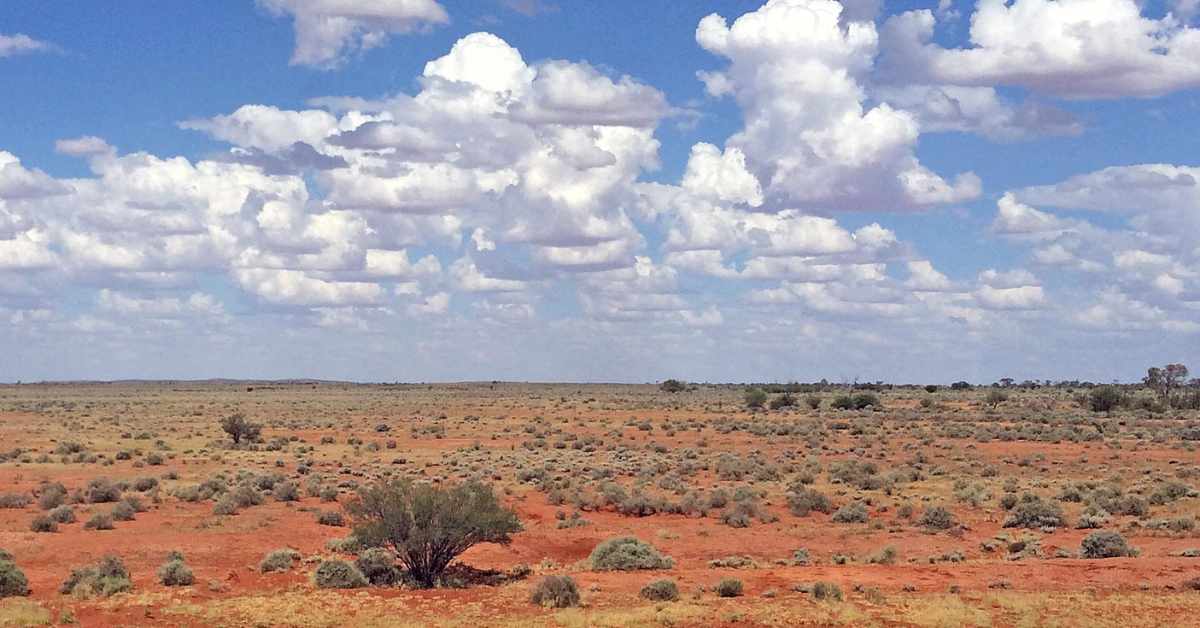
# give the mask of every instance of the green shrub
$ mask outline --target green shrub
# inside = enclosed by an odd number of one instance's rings
[[[738,597],[743,594],[743,584],[741,580],[734,578],[723,578],[717,585],[715,590],[718,596],[723,598]]]
[[[30,594],[30,590],[28,586],[28,580],[24,574],[11,559],[11,555],[6,558],[0,557],[0,598],[26,596]]]
[[[298,551],[291,549],[281,549],[270,552],[266,555],[260,563],[259,568],[262,573],[281,572],[285,572],[291,570],[295,563],[302,557]]]
[[[110,530],[114,529],[113,519],[111,515],[103,513],[97,513],[90,518],[84,525],[84,528],[90,530]]]
[[[832,521],[839,523],[866,523],[869,517],[868,510],[865,504],[859,501],[855,501],[845,505],[833,514]]]
[[[828,514],[832,512],[832,506],[830,500],[825,495],[814,489],[801,486],[794,489],[787,497],[788,506],[793,515],[804,517],[814,511]]]
[[[676,583],[670,579],[660,579],[651,582],[644,586],[639,592],[639,596],[644,599],[654,601],[677,601],[679,598],[679,592]]]
[[[345,526],[345,521],[344,517],[340,511],[323,511],[318,514],[317,521],[320,525],[335,527],[340,527]]]
[[[852,395],[840,395],[833,400],[830,406],[835,409],[850,410],[848,409],[861,410],[872,407],[882,407],[878,396],[872,393],[860,393]]]
[[[843,594],[840,588],[837,584],[823,581],[818,581],[813,584],[811,588],[811,595],[814,600],[823,601],[827,600],[832,601],[841,601],[843,598]]]
[[[400,570],[396,565],[395,557],[388,551],[382,548],[370,548],[360,553],[355,562],[355,566],[366,578],[370,584],[377,586],[391,586],[400,581],[402,574]]]
[[[747,407],[753,409],[757,409],[762,407],[767,402],[768,396],[766,392],[759,388],[750,388],[744,392],[744,401]]]
[[[111,518],[116,521],[131,521],[135,520],[136,514],[135,508],[127,502],[120,502],[111,510]]]
[[[49,516],[45,515],[40,515],[32,520],[30,527],[30,531],[41,533],[50,533],[57,532],[58,526],[55,520]]]
[[[595,547],[589,558],[593,568],[600,571],[621,571],[651,569],[669,569],[674,565],[671,558],[663,556],[652,546],[633,537],[619,537],[604,541]]]
[[[1120,533],[1112,531],[1097,531],[1091,533],[1081,541],[1081,557],[1088,559],[1098,559],[1120,557],[1132,557],[1137,556],[1138,552],[1129,546],[1124,538]]]
[[[5,493],[0,495],[0,509],[21,509],[26,507],[34,501],[28,494],[22,493]]]
[[[299,489],[295,484],[289,481],[285,481],[276,485],[273,490],[273,496],[277,501],[286,502],[294,502],[300,499]]]
[[[537,584],[531,596],[531,601],[536,605],[552,608],[565,608],[578,606],[580,602],[580,596],[576,582],[570,576],[548,575]]]
[[[1065,525],[1061,508],[1057,503],[1026,492],[1011,510],[1011,514],[1003,523],[1004,528],[1053,528]]]
[[[122,492],[120,487],[114,484],[107,479],[103,478],[98,478],[90,481],[86,488],[84,493],[86,501],[90,503],[110,503],[118,501],[121,497]]]
[[[64,524],[74,523],[77,519],[74,511],[70,506],[62,505],[51,510],[46,514],[50,519],[57,523]]]
[[[42,486],[42,491],[38,499],[39,507],[43,510],[51,510],[65,504],[68,493],[66,489],[61,483],[53,483]]]
[[[346,506],[354,521],[354,535],[367,547],[386,547],[393,551],[408,573],[419,586],[432,588],[452,561],[463,552],[479,543],[509,543],[511,534],[520,530],[522,526],[515,513],[501,504],[491,487],[474,481],[454,486],[444,486],[408,480],[396,480],[360,490],[358,497]]]
[[[153,477],[142,477],[135,480],[133,486],[134,490],[141,492],[146,492],[158,487],[159,483],[158,479]]]
[[[318,567],[313,576],[314,584],[320,588],[347,589],[360,588],[368,585],[367,579],[353,564],[339,559],[324,560]]]
[[[81,598],[102,597],[108,597],[115,594],[132,590],[132,583],[129,574],[122,561],[118,558],[110,555],[102,558],[96,565],[73,570],[71,574],[64,582],[60,588],[60,593],[74,595]]]
[[[231,438],[235,445],[240,444],[243,440],[249,442],[254,442],[260,439],[262,426],[248,421],[243,414],[234,414],[221,419],[220,426]]]
[[[922,527],[931,530],[945,530],[954,526],[956,522],[955,518],[951,512],[945,508],[940,506],[935,506],[925,510],[919,522]]]
[[[660,385],[660,390],[671,393],[677,393],[686,391],[688,388],[688,384],[684,381],[673,379],[664,380]]]
[[[1088,400],[1090,409],[1094,412],[1110,412],[1116,408],[1121,403],[1122,399],[1121,393],[1115,387],[1109,386],[1103,386],[1101,387],[1093,388],[1089,395]]]
[[[158,582],[165,586],[189,586],[195,583],[194,574],[181,558],[172,558],[159,567],[157,571]]]

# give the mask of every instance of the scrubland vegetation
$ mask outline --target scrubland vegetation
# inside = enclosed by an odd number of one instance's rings
[[[1200,454],[1200,391],[1179,364],[1152,370],[1138,386],[1004,381],[988,386],[922,386],[799,384],[711,385],[674,380],[646,386],[491,384],[357,386],[331,383],[19,385],[0,389],[0,625],[347,625],[437,625],[780,625],[1094,625],[1119,614],[1132,625],[1153,625],[1200,610]]]

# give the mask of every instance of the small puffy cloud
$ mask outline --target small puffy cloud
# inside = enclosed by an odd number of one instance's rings
[[[1172,16],[1155,19],[1142,15],[1142,4],[1132,0],[980,0],[972,14],[968,48],[944,48],[932,42],[936,19],[930,10],[911,11],[888,18],[882,30],[883,67],[895,77],[923,83],[974,86],[1010,85],[1064,98],[1152,97],[1200,86],[1200,30],[1185,26]]]
[[[378,303],[383,297],[385,292],[378,284],[367,282],[342,282],[326,280],[311,276],[303,271],[260,268],[235,269],[232,274],[242,288],[270,303],[299,306],[337,306]]]
[[[983,308],[995,310],[1023,310],[1040,309],[1046,301],[1042,286],[1022,286],[1007,288],[998,288],[986,285],[979,288],[975,294],[977,300]]]
[[[28,54],[42,52],[51,52],[59,49],[58,47],[50,43],[35,39],[27,35],[21,33],[17,33],[10,35],[0,33],[0,58],[24,54]]]
[[[1047,303],[1045,292],[1038,279],[1031,273],[1023,269],[1016,269],[1008,271],[998,271],[994,269],[988,269],[980,273],[978,278],[981,285],[974,295],[980,306],[986,309],[997,310],[1029,310],[1040,309]]]
[[[947,276],[935,269],[929,260],[915,260],[907,262],[907,266],[910,276],[905,286],[915,291],[922,292],[943,292],[952,290],[954,286]]]
[[[499,37],[487,32],[476,32],[468,35],[457,41],[449,53],[426,64],[423,73],[425,77],[469,84],[491,93],[510,93],[521,94],[528,90],[536,71],[527,66],[518,50]]]
[[[259,5],[275,16],[289,15],[293,18],[296,41],[291,61],[291,65],[306,65],[321,69],[333,69],[343,64],[353,54],[383,45],[390,34],[405,34],[433,25],[446,24],[450,18],[441,5],[433,0],[258,0]]]
[[[322,145],[327,138],[338,130],[338,120],[328,112],[319,110],[293,111],[281,110],[273,106],[245,105],[228,115],[219,115],[209,119],[195,119],[182,122],[178,125],[184,129],[202,131],[217,139],[245,148],[255,148],[270,152],[277,151],[301,142],[313,147]]]
[[[95,136],[83,136],[75,138],[61,139],[55,142],[55,150],[62,154],[75,157],[92,157],[102,155],[115,155],[115,149],[103,139]]]

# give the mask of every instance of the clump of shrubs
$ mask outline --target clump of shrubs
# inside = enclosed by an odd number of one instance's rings
[[[743,584],[740,579],[732,578],[723,578],[717,585],[715,589],[718,596],[723,598],[738,597],[743,594]]]
[[[796,486],[788,495],[787,500],[788,506],[793,515],[802,517],[807,516],[814,511],[828,514],[832,512],[832,506],[829,498],[817,490],[802,486]]]
[[[680,598],[678,588],[674,580],[668,579],[658,579],[647,584],[639,591],[639,596],[644,599],[652,601],[676,601]]]
[[[400,581],[402,573],[396,564],[395,557],[387,550],[380,548],[370,548],[360,553],[354,564],[372,586],[391,586]]]
[[[6,493],[0,495],[0,509],[21,509],[26,507],[32,502],[32,498],[28,494],[22,493]]]
[[[85,498],[88,503],[111,503],[120,500],[122,492],[121,488],[105,478],[98,478],[90,481],[84,492]]]
[[[857,410],[862,410],[870,407],[877,408],[881,407],[878,396],[872,393],[860,393],[852,395],[841,395],[835,398],[831,403],[831,408],[846,410],[850,409]]]
[[[812,584],[810,590],[810,594],[814,600],[823,601],[841,601],[843,598],[843,594],[840,588],[837,584],[823,581],[819,581]]]
[[[1112,531],[1095,531],[1084,538],[1081,544],[1081,557],[1088,559],[1099,559],[1121,557],[1134,557],[1138,555],[1138,551],[1128,545],[1125,539],[1120,533]]]
[[[12,555],[0,549],[0,598],[23,596],[29,595],[30,591],[27,578],[14,562]]]
[[[84,528],[90,530],[110,530],[114,529],[113,517],[111,515],[103,513],[97,513],[90,518],[84,525]]]
[[[291,570],[294,565],[301,557],[298,551],[291,549],[279,549],[271,552],[266,555],[260,563],[259,568],[262,573],[281,572],[285,572]]]
[[[649,569],[670,569],[673,565],[673,560],[659,553],[656,548],[633,537],[620,537],[607,540],[597,545],[589,557],[594,569],[602,571],[623,571]]]
[[[954,526],[956,522],[952,513],[944,507],[939,506],[935,506],[925,510],[919,522],[921,526],[929,530],[945,530]]]
[[[160,566],[157,572],[158,581],[165,586],[191,586],[195,581],[194,575],[191,569],[186,564],[183,555],[178,552],[171,552],[168,556],[166,562]]]
[[[53,521],[60,524],[67,524],[76,522],[77,520],[74,510],[70,506],[62,505],[51,509],[46,516]]]
[[[32,520],[30,527],[31,531],[41,533],[50,533],[57,532],[58,526],[54,519],[47,515],[40,515]]]
[[[339,511],[322,511],[317,518],[317,522],[321,525],[336,527],[341,527],[345,526],[345,520],[343,514]]]
[[[859,501],[855,501],[845,505],[833,514],[832,521],[839,523],[866,523],[869,517],[866,505]]]
[[[314,572],[313,581],[318,588],[351,589],[364,587],[368,585],[366,577],[352,564],[346,561],[338,559],[324,560]]]
[[[1025,493],[1021,497],[1011,511],[1010,515],[1003,523],[1004,528],[1053,528],[1065,526],[1061,507],[1055,502],[1045,499],[1035,494]]]
[[[84,599],[94,597],[109,597],[118,593],[126,592],[132,590],[132,583],[128,571],[121,560],[117,557],[109,555],[102,558],[96,565],[75,569],[60,587],[60,593],[73,595]]]
[[[578,606],[580,602],[580,596],[576,582],[570,576],[548,575],[537,584],[531,596],[531,601],[540,606],[551,608],[565,608]]]

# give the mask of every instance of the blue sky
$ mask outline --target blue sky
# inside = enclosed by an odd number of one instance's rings
[[[320,377],[371,380],[513,379],[650,381],[671,377],[719,381],[790,379],[933,381],[1043,378],[1132,379],[1151,364],[1185,361],[1200,349],[1200,133],[1200,37],[1195,0],[1137,4],[1129,0],[1036,0],[881,3],[868,1],[671,2],[246,0],[216,3],[6,3],[0,7],[0,76],[6,86],[0,128],[0,346],[0,380],[147,377]]]

